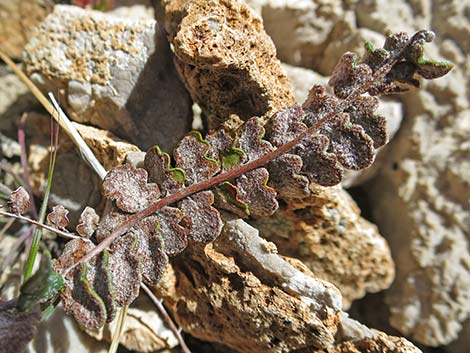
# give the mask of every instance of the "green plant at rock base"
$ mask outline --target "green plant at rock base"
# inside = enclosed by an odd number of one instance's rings
[[[100,327],[114,319],[118,307],[126,307],[137,297],[141,284],[152,285],[158,284],[170,256],[179,255],[190,243],[208,243],[216,239],[222,230],[221,210],[230,212],[240,217],[272,215],[278,208],[278,198],[285,199],[308,195],[310,182],[330,187],[340,182],[345,169],[364,169],[374,161],[375,149],[386,143],[385,118],[376,114],[378,100],[375,96],[403,91],[406,85],[417,86],[416,76],[432,79],[446,74],[453,66],[446,62],[436,62],[423,59],[423,44],[434,39],[431,31],[421,31],[412,36],[402,33],[388,35],[384,47],[379,49],[366,44],[366,54],[361,61],[352,53],[345,53],[334,70],[329,83],[333,90],[332,95],[322,86],[314,86],[305,102],[279,111],[265,122],[254,117],[234,128],[222,126],[203,137],[198,131],[190,133],[182,139],[173,154],[175,166],[171,166],[171,157],[156,147],[150,148],[145,157],[145,168],[123,165],[110,170],[103,181],[103,196],[108,200],[108,210],[100,218],[88,209],[82,214],[77,232],[82,238],[74,239],[67,243],[62,254],[53,264],[55,272],[63,278],[64,286],[60,294],[65,311],[73,316],[83,327],[91,329]]]

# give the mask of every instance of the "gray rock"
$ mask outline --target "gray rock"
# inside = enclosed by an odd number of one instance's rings
[[[190,128],[192,115],[190,98],[176,74],[167,42],[159,33],[156,22],[151,19],[122,18],[95,11],[87,11],[73,6],[57,5],[54,10],[38,28],[35,35],[26,46],[24,54],[24,68],[28,75],[45,90],[55,92],[63,90],[65,96],[62,101],[71,117],[79,122],[86,122],[111,131],[145,149],[154,144],[158,144],[165,150],[171,149]]]
[[[430,27],[429,22],[429,17],[431,10],[431,1],[425,0],[412,1],[406,0],[397,0],[393,1],[383,0],[359,0],[355,10],[357,17],[359,27],[365,27],[375,31],[383,33],[386,30],[391,30],[395,32],[402,31],[411,33],[419,29]]]
[[[272,0],[267,2],[262,8],[262,15],[265,28],[267,32],[272,38],[276,46],[279,59],[284,62],[292,65],[312,68],[318,71],[318,67],[324,50],[330,41],[330,34],[337,22],[342,21],[343,17],[347,21],[354,21],[350,17],[346,16],[341,1],[281,0]],[[325,75],[329,73],[320,72]]]
[[[373,182],[369,193],[376,222],[390,243],[397,266],[396,280],[386,296],[391,312],[390,323],[396,328],[421,343],[433,346],[446,344],[457,338],[463,322],[470,317],[470,254],[469,247],[470,225],[469,209],[470,189],[470,134],[468,94],[468,73],[464,74],[464,65],[460,65],[444,78],[428,84],[426,90],[409,93],[403,97],[407,118],[396,138],[391,144],[387,160],[378,176]]]
[[[319,74],[313,70],[301,67],[291,65],[283,63],[282,67],[287,76],[292,83],[294,95],[296,99],[297,103],[302,104],[306,99],[311,88],[315,84],[319,84],[325,86],[327,86],[328,78]]]

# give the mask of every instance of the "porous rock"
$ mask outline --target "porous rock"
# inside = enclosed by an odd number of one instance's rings
[[[467,59],[470,48],[470,43],[468,39],[470,34],[470,26],[469,5],[465,1],[453,0],[439,0],[434,2],[431,20],[431,27],[436,29],[437,32],[443,37],[451,38],[451,42],[453,42],[459,52],[463,54],[467,53]]]
[[[316,351],[313,353],[365,353],[363,352],[372,353],[422,353],[421,350],[416,347],[409,341],[401,337],[391,336],[381,333],[372,338],[368,337],[344,342],[336,345],[332,348]]]
[[[275,245],[261,239],[256,230],[242,221],[229,221],[218,241],[203,248],[195,246],[190,247],[180,256],[173,259],[174,280],[166,281],[164,277],[159,288],[160,295],[173,314],[177,323],[186,331],[200,339],[221,343],[240,352],[286,352],[305,347],[326,347],[333,343],[339,316],[341,297],[338,290],[330,284],[302,272],[277,255]]]
[[[229,0],[215,1],[197,0],[193,1],[181,0],[163,0],[157,8],[157,18],[162,17],[169,40],[173,45],[177,69],[193,99],[199,104],[204,112],[213,114],[224,121],[233,113],[245,120],[253,116],[264,116],[294,103],[290,83],[281,69],[280,63],[276,58],[276,50],[273,43],[264,30],[261,18],[242,1]]]
[[[190,129],[192,113],[190,99],[183,86],[177,77],[169,52],[168,43],[158,32],[156,22],[151,19],[122,18],[71,6],[57,5],[54,10],[37,29],[34,36],[27,45],[23,56],[25,72],[45,90],[56,92],[61,90],[65,93],[64,102],[72,118],[80,122],[87,122],[115,133],[119,136],[128,139],[142,148],[146,148],[157,143],[164,149],[171,149],[182,136]]]
[[[384,169],[367,190],[371,197],[375,220],[391,245],[397,265],[397,277],[392,290],[387,295],[392,311],[391,321],[393,326],[419,342],[430,345],[446,344],[456,338],[462,323],[469,315],[469,257],[468,244],[470,231],[468,217],[469,182],[468,147],[469,134],[468,111],[468,82],[470,63],[468,58],[470,27],[467,3],[459,1],[395,1],[365,0],[342,2],[341,9],[336,6],[336,13],[344,16],[319,16],[321,21],[315,21],[313,13],[322,7],[333,11],[335,2],[311,1],[273,1],[264,4],[262,12],[266,30],[273,38],[282,60],[291,64],[304,65],[326,75],[336,58],[332,57],[338,51],[354,49],[356,36],[375,36],[387,29],[411,31],[422,28],[431,28],[439,35],[436,45],[427,46],[427,52],[446,57],[460,67],[449,75],[427,85],[427,91],[404,95],[406,124],[400,128],[399,138],[383,151]],[[317,52],[320,56],[311,57],[310,52]],[[306,40],[302,33],[311,33]],[[276,26],[282,22],[289,26]],[[323,28],[328,28],[328,35]]]
[[[394,265],[388,245],[385,240],[378,232],[376,226],[360,217],[359,209],[349,195],[339,187],[330,188],[312,187],[312,195],[302,200],[291,200],[288,207],[269,218],[260,218],[252,223],[259,229],[261,235],[276,244],[283,255],[299,259],[318,277],[332,283],[340,289],[343,297],[343,308],[347,309],[353,300],[363,297],[367,293],[380,291],[389,287],[394,277]]]
[[[375,220],[391,245],[392,252],[397,264],[396,279],[386,297],[391,313],[390,321],[391,325],[421,343],[433,346],[446,344],[457,338],[463,323],[470,315],[470,260],[469,241],[470,229],[468,201],[470,197],[470,163],[468,157],[470,153],[469,94],[469,60],[467,56],[466,64],[457,65],[447,76],[426,85],[424,90],[411,92],[403,97],[407,118],[396,138],[391,144],[388,157],[380,173],[371,184],[370,195]]]
[[[313,85],[317,84],[327,86],[328,78],[319,74],[313,70],[297,66],[290,65],[282,62],[282,68],[291,82],[292,82],[293,93],[297,102],[302,103],[307,99],[309,91]]]
[[[200,339],[223,344],[239,352],[323,352],[375,352],[416,353],[421,352],[404,338],[393,337],[369,328],[350,318],[340,310],[341,296],[334,286],[317,278],[298,260],[279,256],[275,245],[261,238],[257,230],[241,220],[227,221],[221,236],[214,243],[203,248],[190,247],[181,258],[176,258],[159,285],[158,291],[182,328]]]
[[[403,0],[388,1],[386,0],[359,0],[354,10],[356,14],[359,27],[364,27],[383,34],[384,30],[390,30],[394,32],[402,31],[410,33],[423,28],[429,28],[429,16],[432,11],[430,1],[424,0],[417,1]]]
[[[47,0],[26,0],[20,1],[0,0],[0,41],[2,51],[13,59],[20,59],[24,47],[34,31],[34,27],[42,21],[52,10],[52,2]]]

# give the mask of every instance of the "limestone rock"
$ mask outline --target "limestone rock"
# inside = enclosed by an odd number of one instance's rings
[[[314,277],[299,260],[279,256],[275,245],[259,237],[258,231],[241,220],[227,221],[221,236],[214,243],[203,248],[191,247],[180,257],[174,258],[171,270],[166,272],[158,290],[166,306],[170,308],[177,322],[184,330],[201,339],[223,344],[239,352],[290,352],[294,351],[322,353],[333,352],[363,352],[382,352],[415,353],[421,352],[405,339],[386,335],[381,332],[367,328],[340,311],[341,296],[335,287]]]
[[[342,2],[337,0],[332,1],[306,0],[297,1],[287,0],[272,0],[263,6],[262,11],[263,21],[267,32],[272,38],[276,46],[278,52],[278,56],[282,61],[292,65],[312,68],[318,71],[318,64],[326,47],[330,41],[329,35],[338,21],[348,21],[352,22],[354,14],[351,11],[349,16],[345,17],[345,11],[342,6]],[[322,74],[326,75],[330,73],[321,72]]]
[[[24,47],[34,31],[34,27],[42,21],[52,10],[52,2],[45,0],[26,0],[20,1],[0,0],[0,45],[3,51],[9,56],[14,59],[20,59]]]
[[[313,85],[318,84],[325,86],[327,86],[328,78],[319,74],[313,70],[297,66],[290,65],[282,62],[282,68],[291,82],[292,82],[293,91],[296,101],[301,104],[307,99],[309,91]]]
[[[353,300],[363,297],[368,292],[375,292],[388,288],[394,278],[394,265],[388,245],[378,232],[376,227],[360,217],[360,211],[348,194],[339,187],[329,188],[314,187],[312,196],[306,199],[290,202],[291,206],[269,218],[260,218],[252,223],[259,229],[261,235],[277,245],[281,254],[301,260],[317,277],[330,282],[339,288],[343,296],[343,308],[347,309]]]
[[[470,32],[469,5],[463,1],[455,0],[440,0],[433,2],[432,23],[432,28],[435,28],[438,33],[444,37],[450,37],[457,47],[457,50],[464,55],[470,51],[470,47],[469,38]]]
[[[469,95],[469,60],[467,56],[467,64],[458,65],[444,78],[428,84],[425,90],[410,93],[403,97],[408,117],[391,146],[387,160],[378,176],[372,183],[370,195],[375,220],[391,245],[392,252],[397,264],[396,280],[387,295],[391,313],[390,323],[397,329],[421,343],[434,346],[446,344],[457,338],[463,322],[470,317],[470,258],[469,241],[470,229],[468,201],[470,197],[470,164],[468,156],[470,152]]]
[[[421,1],[397,0],[393,1],[381,0],[359,0],[355,10],[357,17],[359,27],[365,27],[375,31],[381,33],[389,29],[394,32],[403,31],[410,33],[423,28],[429,28],[429,17],[431,10],[431,5],[429,1]]]
[[[425,5],[426,1],[410,3],[404,0],[399,1],[363,0],[358,1],[292,0],[271,0],[262,5],[262,16],[267,33],[272,37],[278,51],[278,56],[282,61],[292,65],[310,68],[324,75],[330,74],[340,56],[346,51],[361,52],[365,42],[369,41],[376,46],[383,44],[383,35],[387,29],[412,32],[421,28],[430,28],[425,16],[429,14],[430,6]]]
[[[138,5],[136,1],[131,1],[125,6],[120,6],[120,4],[114,1],[115,8],[106,13],[118,17],[130,17],[138,19],[154,19],[154,12],[152,7],[146,6],[148,3],[148,1]]]
[[[164,17],[165,29],[174,48],[175,60],[179,72],[193,98],[206,113],[211,113],[224,120],[234,113],[244,120],[253,116],[264,116],[294,103],[290,84],[282,70],[279,62],[276,58],[276,50],[271,40],[264,30],[261,18],[242,1],[228,0],[219,1],[211,0],[198,0],[194,1],[180,0],[163,0],[157,10],[157,17]]]
[[[71,117],[80,122],[88,122],[99,127],[113,132],[145,149],[154,144],[158,144],[164,149],[171,149],[175,144],[190,128],[192,112],[190,99],[176,75],[165,39],[156,31],[156,21],[148,19],[121,18],[95,11],[87,11],[73,6],[57,5],[54,10],[38,28],[34,36],[25,48],[24,59],[24,68],[28,75],[45,90],[61,91],[65,92],[64,103]]]
[[[446,352],[451,353],[458,353],[465,352],[470,346],[470,320],[468,320],[464,323],[463,327],[462,331],[461,331],[458,339],[447,346],[446,347]]]
[[[330,348],[318,351],[314,353],[365,353],[363,352],[372,353],[422,353],[420,350],[407,340],[401,337],[389,336],[382,333],[372,338],[363,338],[338,344],[334,348]]]
[[[264,5],[270,0],[245,0],[245,1],[250,8],[254,10],[257,14],[261,16],[263,4]]]
[[[423,353],[416,347],[410,342],[404,338],[400,337],[391,336],[377,330],[373,330],[350,318],[347,313],[342,313],[340,323],[338,326],[337,340],[334,346],[320,351],[315,351],[315,353],[403,353]]]
[[[266,242],[259,237],[256,230],[240,220],[228,222],[219,240],[203,249],[193,246],[189,248],[172,262],[176,279],[172,281],[161,280],[160,293],[166,305],[172,312],[178,324],[193,336],[205,340],[222,343],[231,348],[243,352],[286,352],[305,347],[326,347],[334,341],[341,297],[337,289],[330,284],[303,273],[277,255],[274,244]]]

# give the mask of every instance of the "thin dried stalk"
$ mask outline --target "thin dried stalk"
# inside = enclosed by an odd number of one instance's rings
[[[176,336],[184,353],[191,353],[191,352],[185,343],[184,339],[181,335],[180,330],[176,326],[163,305],[162,300],[157,298],[148,286],[143,283],[142,282],[141,287],[146,293],[160,312],[164,319]]]

